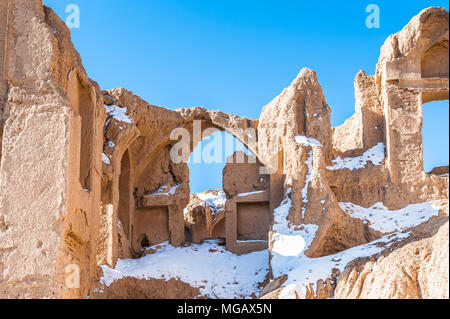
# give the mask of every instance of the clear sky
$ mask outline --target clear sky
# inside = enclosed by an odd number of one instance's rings
[[[80,29],[72,29],[73,42],[80,53],[89,76],[100,84],[102,89],[126,87],[152,104],[171,108],[201,106],[252,118],[259,118],[261,109],[289,85],[303,66],[317,71],[327,102],[332,110],[332,126],[340,125],[354,113],[354,93],[353,80],[359,69],[374,74],[381,46],[389,35],[398,31],[423,9],[430,6],[440,6],[448,9],[448,1],[436,0],[389,1],[385,0],[354,1],[248,0],[125,0],[44,0],[64,21],[68,15],[65,11],[67,4],[77,4],[80,8]],[[448,164],[448,125],[449,107],[447,101],[424,105],[424,141],[426,169]],[[221,186],[221,165],[196,165],[191,167],[191,187],[193,192]],[[381,24],[379,29],[368,29],[364,23],[368,14],[364,10],[371,2],[379,5]],[[194,180],[193,175],[202,175]]]

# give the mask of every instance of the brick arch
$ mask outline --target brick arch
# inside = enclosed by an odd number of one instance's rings
[[[175,145],[180,140],[171,140],[170,135],[171,131],[177,128],[181,128],[185,129],[189,132],[191,140],[190,151],[191,154],[200,141],[216,132],[210,129],[214,129],[221,132],[227,132],[238,140],[259,159],[260,159],[257,148],[257,136],[256,121],[246,119],[234,116],[242,125],[231,127],[225,126],[230,115],[225,113],[215,111],[213,112],[205,110],[205,113],[199,114],[182,122],[180,126],[176,127],[173,127],[165,132],[164,136],[160,138],[158,142],[153,142],[153,146],[150,151],[150,147],[142,150],[143,156],[139,158],[139,162],[136,165],[137,174],[139,174],[147,163],[154,152]],[[201,121],[201,134],[200,138],[194,137],[194,126],[196,121]],[[249,137],[245,134],[249,130],[253,130],[256,136]],[[133,147],[139,148],[139,142],[137,142]],[[140,136],[141,139],[152,138],[150,137]],[[211,117],[211,113],[216,116]],[[253,144],[251,139],[255,139]]]

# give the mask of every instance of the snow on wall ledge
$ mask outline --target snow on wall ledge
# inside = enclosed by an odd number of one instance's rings
[[[187,247],[173,247],[166,242],[149,248],[156,251],[139,259],[119,259],[114,270],[106,266],[102,266],[104,275],[100,280],[101,284],[109,286],[115,281],[127,277],[132,277],[140,279],[158,279],[169,280],[173,278],[184,282],[200,290],[201,296],[214,299],[238,299],[253,298],[262,288],[258,286],[267,278],[269,260],[267,250],[255,252],[243,256],[234,255],[212,241],[208,241],[202,244],[197,244]]]
[[[369,149],[360,156],[355,157],[351,158],[343,158],[339,157],[332,161],[335,165],[325,167],[329,170],[338,170],[347,169],[351,170],[360,169],[365,167],[370,160],[375,166],[380,165],[385,158],[385,147],[384,143],[380,143],[375,146]]]
[[[196,194],[199,198],[211,207],[213,215],[221,211],[224,211],[224,209],[226,201],[226,195],[224,191],[220,190],[217,195],[207,192],[200,193]]]
[[[133,122],[130,117],[126,115],[126,112],[129,110],[125,107],[119,107],[114,105],[108,106],[109,105],[104,105],[104,107],[107,113],[112,116],[112,117],[118,121],[130,124]]]
[[[169,186],[165,185],[160,187],[156,192],[150,194],[148,195],[153,196],[166,195],[164,196],[174,195],[179,187],[182,185],[178,184],[174,186]]]
[[[322,144],[316,139],[311,137],[301,136],[303,135],[299,135],[295,137],[296,142],[299,144],[301,144],[308,147],[322,147]]]

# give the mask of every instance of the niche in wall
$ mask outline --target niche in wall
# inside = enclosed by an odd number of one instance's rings
[[[237,240],[241,241],[254,240],[268,240],[268,233],[270,229],[271,220],[270,211],[270,206],[269,202],[257,202],[253,203],[237,203]]]

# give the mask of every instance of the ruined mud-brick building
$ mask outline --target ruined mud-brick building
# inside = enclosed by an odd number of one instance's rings
[[[181,248],[210,239],[218,239],[233,256],[250,256],[250,252],[268,251],[266,278],[252,296],[316,298],[433,298],[448,297],[448,167],[438,168],[429,173],[424,171],[422,137],[422,107],[426,102],[449,99],[449,16],[445,9],[433,7],[422,11],[402,30],[388,38],[382,48],[375,75],[371,76],[362,71],[355,78],[356,113],[341,126],[331,128],[329,108],[315,72],[304,68],[291,85],[262,110],[259,121],[201,108],[171,110],[151,105],[124,89],[102,90],[85,72],[79,55],[72,45],[69,30],[56,14],[39,0],[0,0],[0,298],[175,297],[197,297],[201,288],[178,279],[124,277],[108,287],[99,288],[103,270],[116,268],[116,263],[127,258],[151,258],[155,245],[165,243]],[[194,135],[197,121],[201,123],[200,137],[187,145],[190,153],[198,141],[218,130],[229,132],[246,145],[256,157],[234,154],[244,158],[243,163],[230,162],[224,170],[223,190],[211,194],[222,199],[220,205],[208,203],[204,195],[190,195],[187,163],[171,161],[171,151],[178,140],[173,138],[174,131],[182,127]],[[436,212],[416,224],[385,226],[407,208],[426,204],[434,204]],[[308,266],[300,261],[318,262],[326,259],[332,256],[329,272],[315,277],[300,275]],[[68,284],[67,279],[75,273],[71,265],[79,267],[79,285]],[[354,254],[358,247],[376,249],[376,253]],[[383,218],[390,214],[382,225],[377,228],[377,218]],[[419,216],[424,209],[401,216]],[[362,217],[356,213],[367,210],[371,213]]]

